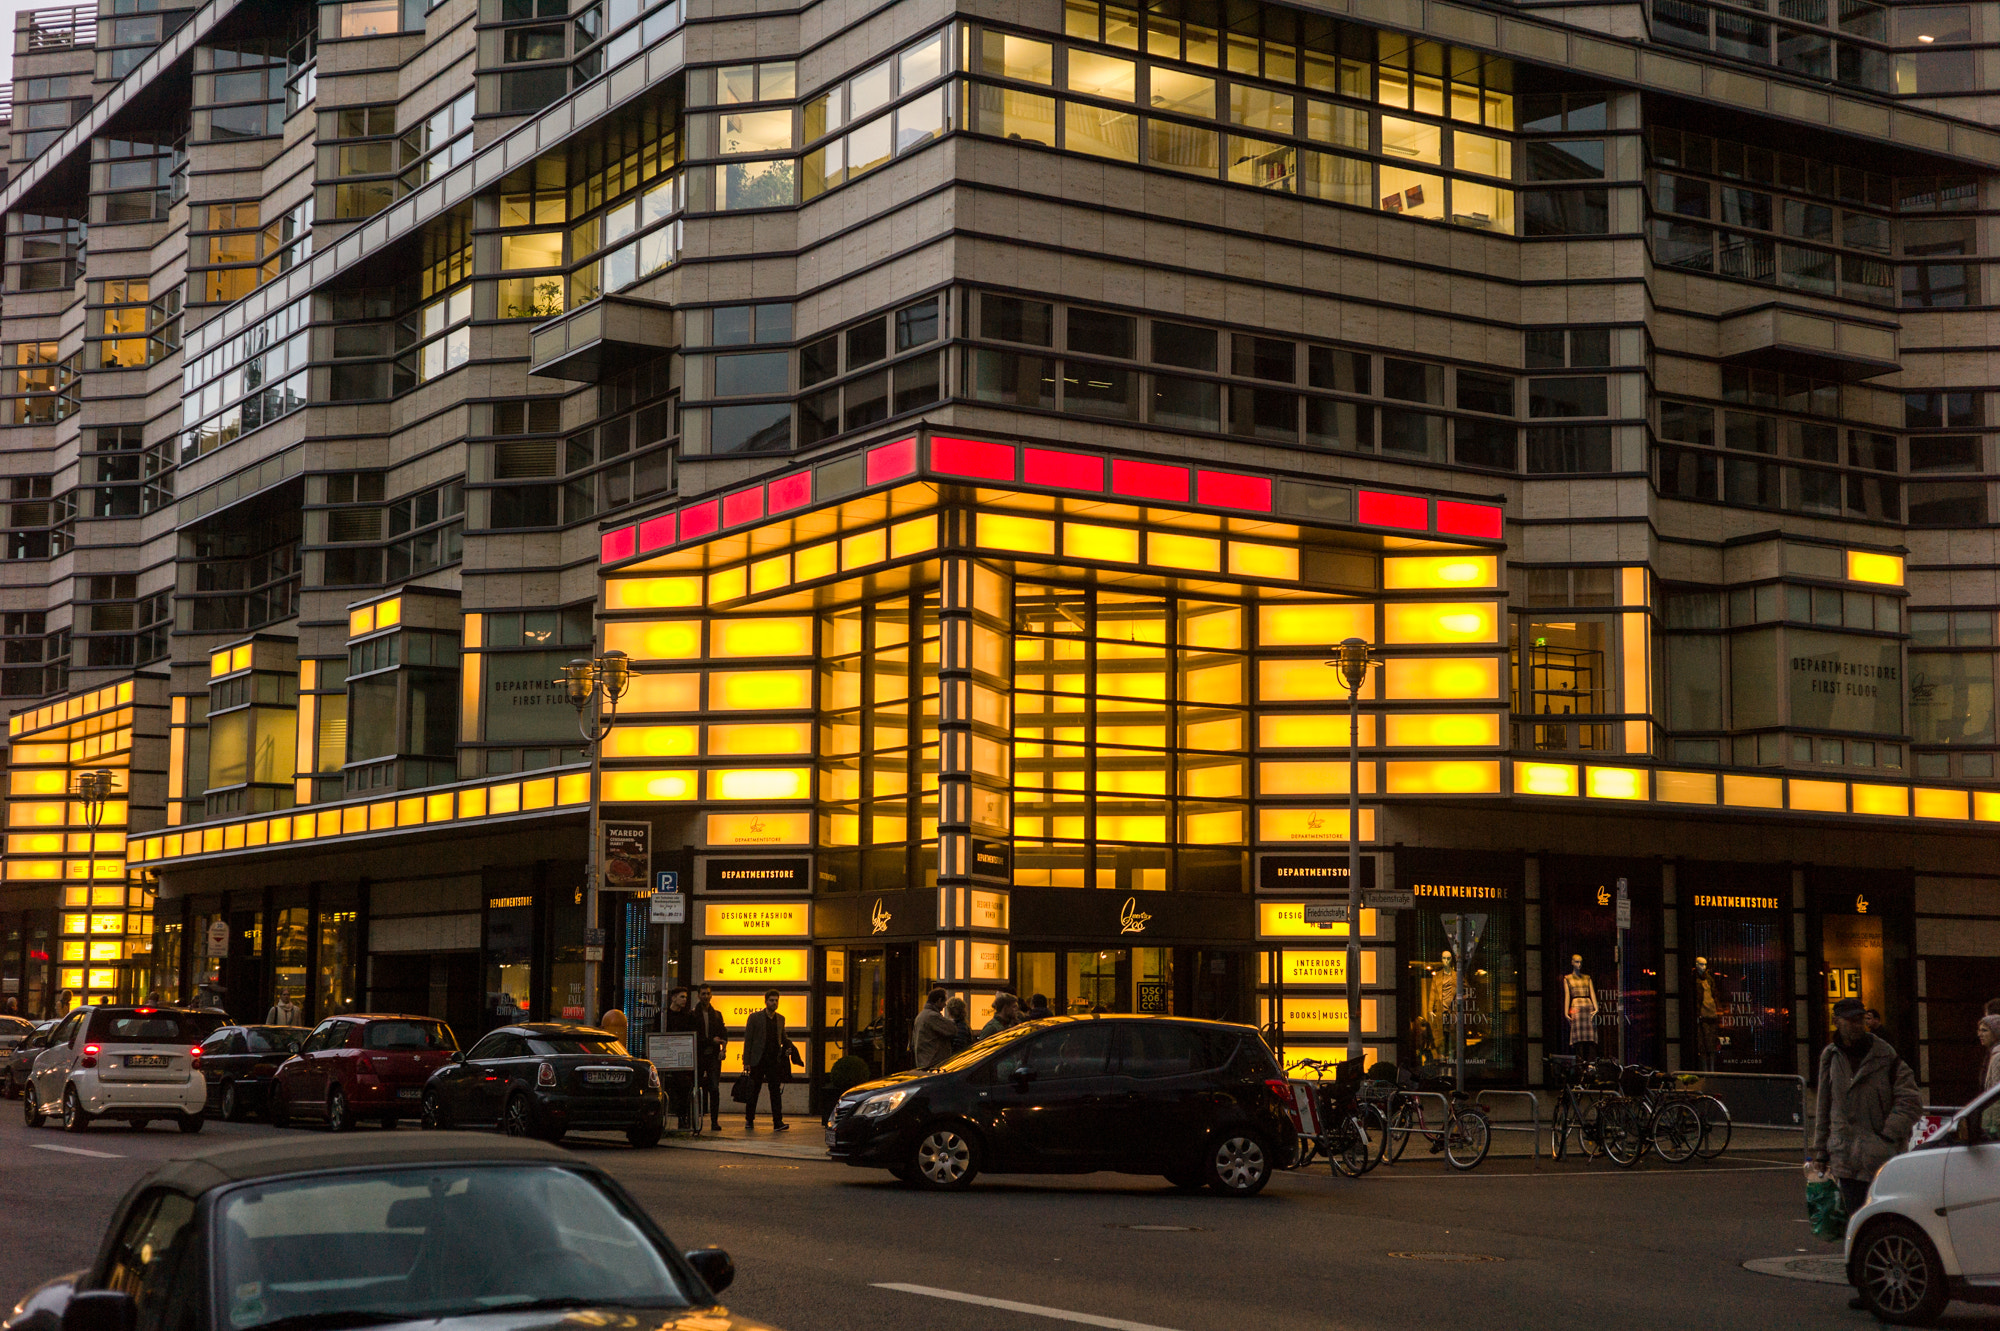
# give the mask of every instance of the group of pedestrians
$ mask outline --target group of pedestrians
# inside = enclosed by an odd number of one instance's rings
[[[916,1070],[935,1068],[971,1044],[1022,1023],[1052,1016],[1046,995],[1035,994],[1025,1011],[1017,994],[1003,990],[994,1000],[992,1017],[975,1034],[970,1025],[967,1004],[963,997],[953,997],[941,986],[930,990],[925,1007],[913,1021],[911,1046]]]

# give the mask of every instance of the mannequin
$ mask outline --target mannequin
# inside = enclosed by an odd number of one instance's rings
[[[1697,1020],[1696,1026],[1698,1054],[1703,1072],[1713,1072],[1722,1037],[1720,1033],[1725,1002],[1718,979],[1708,968],[1707,958],[1698,956],[1695,960],[1693,987]]]
[[[1593,982],[1583,969],[1583,960],[1580,954],[1572,954],[1571,971],[1563,977],[1563,994],[1572,1052],[1581,1060],[1595,1060],[1598,1048],[1596,1022],[1599,1006]]]

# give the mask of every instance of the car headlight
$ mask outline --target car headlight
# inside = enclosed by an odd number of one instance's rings
[[[858,1116],[876,1118],[884,1117],[893,1113],[908,1099],[912,1092],[906,1088],[874,1096],[862,1103],[857,1112]]]
[[[657,1091],[661,1089],[662,1085],[657,1066],[649,1062],[647,1066],[648,1083],[649,1089]]]

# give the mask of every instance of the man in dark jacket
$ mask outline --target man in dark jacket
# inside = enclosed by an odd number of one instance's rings
[[[698,1071],[701,1094],[713,1130],[719,1131],[720,1070],[726,1049],[726,1022],[714,1005],[713,989],[705,983],[700,989],[699,1000],[694,1009],[699,1042]],[[697,1120],[702,1111],[697,1107]]]
[[[671,992],[667,1008],[662,1015],[663,1031],[667,1033],[689,1033],[695,1036],[697,1065],[700,1061],[699,1046],[702,1038],[701,1021],[690,1005],[690,992],[684,987],[676,987]],[[671,1111],[677,1119],[685,1119],[688,1115],[690,1097],[696,1092],[696,1075],[688,1072],[672,1072],[660,1074],[671,1101]],[[697,1104],[693,1109],[695,1119],[699,1118],[700,1108]]]
[[[772,1129],[778,1131],[788,1130],[790,1125],[783,1121],[782,1088],[790,1078],[790,1060],[794,1056],[786,1036],[784,1017],[778,1010],[780,996],[778,990],[769,990],[764,997],[764,1008],[751,1014],[746,1022],[743,1055],[750,1088],[745,1104],[746,1128],[754,1128],[757,1101],[761,1086],[770,1086]]]
[[[1913,1071],[1886,1041],[1866,1030],[1864,1005],[1851,997],[1834,1004],[1835,1038],[1823,1051],[1818,1064],[1816,1113],[1809,1156],[1837,1181],[1849,1215],[1863,1207],[1871,1181],[1883,1163],[1906,1147],[1912,1129],[1922,1109],[1922,1099]]]
[[[1050,1018],[1053,1014],[1050,1008],[1048,999],[1044,994],[1037,993],[1032,995],[1029,1007],[1023,1020],[1032,1021]]]

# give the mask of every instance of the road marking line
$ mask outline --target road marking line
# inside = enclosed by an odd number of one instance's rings
[[[938,1298],[1109,1329],[1113,1331],[1169,1331],[1169,1329],[1138,1322],[918,1285],[901,1283],[878,1283],[873,1287]]]
[[[96,1158],[110,1159],[125,1158],[121,1155],[68,1146],[49,1144],[31,1144],[33,1149],[39,1149]]]

